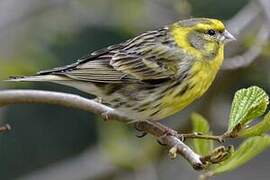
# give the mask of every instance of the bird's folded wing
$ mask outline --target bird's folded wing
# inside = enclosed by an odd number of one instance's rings
[[[179,74],[181,67],[179,66],[183,53],[177,48],[161,40],[161,37],[167,35],[163,31],[150,31],[139,36],[124,43],[112,46],[95,52],[78,60],[76,63],[62,67],[40,72],[39,75],[52,74],[68,76],[69,78],[84,81],[110,83],[121,83],[125,82],[128,83],[152,81],[157,82],[174,78]]]
[[[77,80],[97,82],[110,83],[120,83],[124,81],[129,83],[146,81],[164,79],[173,79],[177,72],[177,67],[173,61],[169,63],[168,59],[171,55],[168,50],[163,49],[161,52],[161,48],[157,49],[152,47],[147,49],[147,52],[138,54],[138,50],[136,53],[132,53],[122,50],[109,55],[103,55],[87,62],[79,64],[74,68],[66,71],[54,73],[57,74],[61,74]]]

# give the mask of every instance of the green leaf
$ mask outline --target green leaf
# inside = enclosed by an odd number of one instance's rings
[[[210,173],[217,174],[233,170],[242,165],[260,153],[267,148],[270,144],[270,136],[266,135],[264,136],[260,136],[252,137],[243,142],[237,151],[233,152],[231,156],[226,160],[220,164],[212,167],[213,168],[209,171],[212,172]]]
[[[195,113],[194,112],[191,116],[192,123],[193,127],[193,131],[196,132],[205,134],[209,134],[209,125],[206,119],[199,114]],[[201,155],[207,155],[213,148],[213,142],[212,140],[194,139],[193,140],[193,145],[196,152]]]
[[[258,136],[262,135],[266,133],[270,130],[270,112],[268,112],[265,116],[263,120],[255,125],[248,128],[244,129],[243,130],[239,132],[239,136],[244,137]]]
[[[243,125],[252,120],[262,115],[265,111],[269,102],[269,98],[267,94],[266,94],[264,90],[256,86],[253,86],[246,89],[241,89],[236,92],[233,100],[232,105],[231,111],[229,119],[229,124],[228,131],[232,131],[238,124]]]

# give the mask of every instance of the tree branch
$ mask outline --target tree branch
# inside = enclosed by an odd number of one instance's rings
[[[115,120],[128,123],[133,120],[127,117],[119,112],[109,107],[92,100],[76,95],[64,93],[46,91],[34,90],[4,90],[0,92],[0,107],[16,104],[48,104],[64,106],[65,107],[78,109],[89,112],[92,112],[99,115],[108,120]],[[192,149],[185,144],[176,136],[174,136],[173,130],[159,123],[147,121],[139,121],[137,125],[139,129],[148,133],[154,136],[171,149],[174,149],[176,153],[181,155],[191,164],[194,169],[198,170],[203,168],[204,164],[201,160],[200,155],[196,154]]]
[[[268,27],[267,23],[263,25],[262,26],[258,33],[256,37],[256,41],[254,42],[252,47],[242,54],[240,55],[235,56],[231,58],[227,58],[226,61],[224,61],[222,68],[222,70],[228,70],[241,68],[249,66],[249,65],[255,61],[258,56],[259,58],[259,56],[263,50],[264,46],[267,44],[269,36],[270,36],[269,25]]]
[[[239,35],[241,31],[248,29],[248,26],[253,26],[252,22],[261,21],[261,27],[258,32],[255,38],[255,41],[252,46],[243,53],[229,58],[226,58],[221,68],[223,70],[228,70],[237,69],[241,68],[246,67],[255,61],[259,57],[263,50],[263,49],[268,42],[270,34],[270,14],[268,10],[270,6],[269,1],[265,0],[261,0],[257,2],[250,1],[250,3],[243,8],[237,15],[227,22],[227,27],[231,30],[233,34]]]

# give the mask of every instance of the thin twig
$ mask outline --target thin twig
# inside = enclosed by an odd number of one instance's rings
[[[213,140],[217,141],[221,143],[222,142],[224,142],[224,138],[221,134],[221,136],[210,135],[197,133],[196,132],[185,134],[181,134],[179,135],[185,139],[191,138],[194,139],[200,139]]]
[[[268,22],[269,25],[270,21],[270,11],[269,13],[270,4],[269,0],[260,0],[258,1],[260,5],[264,12],[264,14]]]
[[[95,113],[104,117],[107,119],[120,121],[123,122],[129,122],[132,120],[115,110],[109,107],[92,100],[87,99],[80,96],[64,93],[46,91],[34,90],[4,90],[0,92],[0,107],[15,104],[50,104],[63,106],[82,110]],[[205,166],[200,159],[200,155],[196,154],[192,149],[182,142],[177,136],[172,135],[166,135],[167,132],[171,132],[175,131],[159,123],[150,122],[146,121],[138,122],[138,124],[140,129],[152,135],[160,140],[170,148],[176,148],[176,153],[181,155],[191,164],[193,168],[197,170],[201,169]]]
[[[250,23],[255,21],[255,20],[259,15],[262,10],[263,10],[263,14],[260,18],[262,21],[262,25],[258,32],[256,36],[255,41],[251,47],[242,54],[230,58],[226,58],[221,68],[223,70],[229,70],[241,68],[246,67],[255,61],[259,56],[262,52],[264,47],[268,42],[270,34],[270,16],[269,9],[270,5],[268,0],[261,0],[257,2],[249,1],[251,2],[233,18],[228,22],[228,25],[229,29],[233,31],[233,33],[238,34],[243,30],[247,29],[247,26],[251,24]]]
[[[257,3],[253,1],[251,1],[245,6],[230,19],[231,20],[226,21],[226,26],[229,30],[231,32],[238,38],[238,37],[242,31],[246,29],[251,23],[255,21],[255,20],[258,16],[259,15],[261,10]]]
[[[262,25],[262,26],[258,33],[256,37],[256,40],[252,47],[242,54],[240,55],[235,56],[231,58],[227,58],[222,67],[222,70],[228,70],[241,68],[249,66],[252,62],[253,63],[256,59],[261,53],[265,45],[267,44],[270,33],[268,24],[264,24],[266,25]]]

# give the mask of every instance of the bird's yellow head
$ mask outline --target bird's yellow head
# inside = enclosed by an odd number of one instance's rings
[[[235,40],[232,34],[229,33],[225,28],[224,24],[220,21],[215,19],[203,18],[194,18],[190,19],[179,21],[173,24],[171,28],[172,28],[171,32],[179,47],[187,49],[193,54],[209,56],[209,58],[214,57],[221,48],[223,49],[224,44],[229,41]]]

